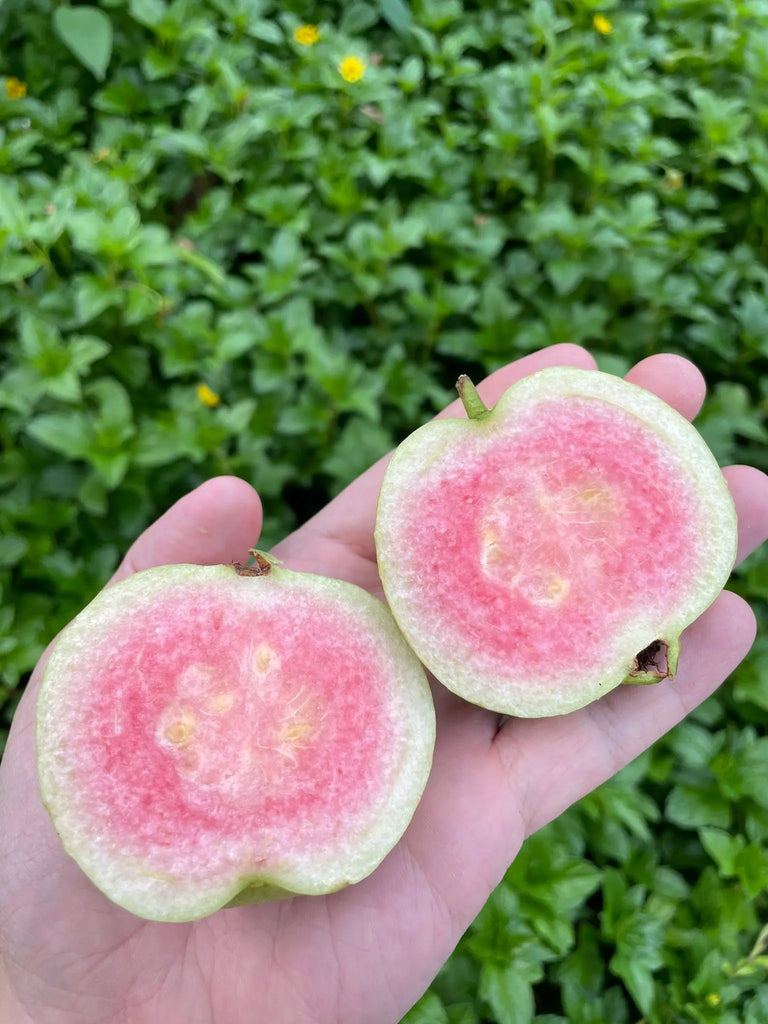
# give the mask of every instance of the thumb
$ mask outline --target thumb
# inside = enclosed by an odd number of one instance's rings
[[[180,499],[140,535],[128,551],[111,581],[116,582],[140,570],[163,564],[189,563],[198,564],[218,564],[247,560],[249,551],[258,541],[262,525],[262,507],[258,494],[246,481],[232,476],[221,476],[207,481]]]

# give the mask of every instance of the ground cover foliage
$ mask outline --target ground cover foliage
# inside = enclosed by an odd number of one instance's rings
[[[768,469],[768,269],[768,4],[763,0],[637,0],[630,2],[371,0],[307,5],[259,0],[111,0],[69,7],[46,0],[3,0],[0,13],[0,699],[6,730],[20,690],[44,643],[99,589],[136,533],[180,495],[213,473],[238,473],[259,488],[267,512],[265,545],[275,541],[447,401],[458,369],[479,375],[527,351],[561,340],[584,343],[613,372],[664,349],[694,357],[711,384],[700,427],[722,462],[743,461]],[[768,1018],[768,735],[768,641],[763,633],[750,657],[718,695],[649,752],[530,841],[407,1024],[763,1024]],[[768,563],[757,555],[734,582],[766,623]]]

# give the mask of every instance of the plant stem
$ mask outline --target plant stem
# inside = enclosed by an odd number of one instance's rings
[[[491,410],[484,404],[471,380],[466,374],[461,374],[457,380],[456,387],[468,418],[478,420],[488,416]]]

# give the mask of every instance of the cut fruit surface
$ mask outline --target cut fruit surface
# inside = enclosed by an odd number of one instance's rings
[[[381,486],[375,540],[381,578],[392,611],[413,649],[442,683],[469,700],[504,713],[532,717],[567,712],[594,700],[628,678],[645,683],[674,673],[679,635],[713,600],[728,578],[736,550],[736,515],[720,469],[695,428],[657,397],[620,379],[595,371],[551,367],[520,381],[490,411],[467,402],[474,419],[433,421],[416,431],[396,451]]]
[[[250,898],[333,891],[370,873],[402,835],[416,807],[428,775],[434,738],[434,714],[424,673],[383,605],[353,585],[271,566],[264,575],[240,574],[231,566],[178,566],[149,569],[105,590],[60,636],[46,668],[37,711],[38,766],[42,796],[67,850],[106,895],[139,915],[160,920],[188,920],[220,908],[246,889]]]

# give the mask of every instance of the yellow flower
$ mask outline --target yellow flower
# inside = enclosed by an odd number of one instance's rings
[[[712,992],[707,994],[705,998],[706,1003],[711,1006],[716,1006],[720,1005],[721,1001],[721,997],[716,993]]]
[[[295,29],[293,35],[295,41],[301,45],[307,47],[314,45],[319,40],[319,31],[316,25],[310,24],[305,24]]]
[[[15,77],[8,77],[5,83],[5,90],[7,98],[13,100],[24,98],[27,93],[27,84]]]
[[[205,405],[210,408],[216,408],[220,403],[220,397],[205,383],[201,383],[197,385],[196,393],[199,400]]]
[[[354,83],[363,78],[366,68],[366,64],[356,56],[347,56],[338,64],[338,71],[346,82]]]
[[[609,35],[612,30],[612,25],[609,19],[603,15],[598,14],[593,17],[593,26],[597,32],[603,35]]]

